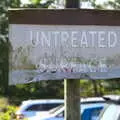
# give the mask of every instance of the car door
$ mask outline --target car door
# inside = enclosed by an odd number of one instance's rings
[[[55,116],[48,119],[46,120],[64,120],[64,111],[61,112]]]

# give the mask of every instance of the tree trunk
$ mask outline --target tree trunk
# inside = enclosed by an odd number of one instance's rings
[[[93,88],[94,92],[94,96],[99,96],[98,88],[97,83],[97,81],[96,80],[92,80]]]

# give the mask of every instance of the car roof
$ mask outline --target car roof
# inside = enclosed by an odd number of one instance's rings
[[[107,95],[103,96],[103,97],[106,102],[107,103],[112,104],[116,104],[120,105],[120,96],[118,95]]]
[[[62,99],[39,99],[41,100],[37,99],[39,100],[27,100],[22,102],[22,104],[35,104],[40,103],[38,104],[43,104],[56,103],[64,103],[64,100]]]
[[[31,104],[36,103],[34,104],[40,103],[44,103],[42,104],[49,103],[64,103],[64,99],[34,99],[36,100],[32,99],[34,100],[31,99],[30,100],[26,100],[21,103],[24,104],[29,104],[27,103]],[[101,97],[90,97],[86,98],[81,98],[81,102],[83,103],[86,102],[84,103],[89,102],[91,103],[94,102],[92,103],[97,102],[105,102],[105,100]]]
[[[106,101],[101,97],[89,97],[87,98],[82,98],[81,101],[83,103],[98,103],[101,102],[99,103],[104,102]]]

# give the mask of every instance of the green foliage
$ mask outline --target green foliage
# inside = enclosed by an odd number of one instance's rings
[[[55,1],[53,0],[47,0],[46,2],[42,3],[40,2],[43,0],[30,0],[30,3],[28,4],[26,4],[22,7],[29,8],[47,8]]]
[[[111,0],[103,1],[103,4],[97,4],[97,0],[83,0],[80,2],[84,1],[82,2],[90,2],[93,8],[98,9],[109,9],[107,8],[112,9],[118,10],[119,8],[120,10],[120,0]]]
[[[7,14],[7,2],[2,0],[0,2],[0,39],[1,37],[4,41],[5,40],[7,36],[6,36],[8,32],[8,28],[7,30],[8,27],[8,23],[7,25],[8,21],[8,18],[6,12]]]
[[[103,81],[104,93],[109,94],[119,94],[120,92],[120,80],[119,79],[115,79],[113,80],[105,80]]]
[[[6,107],[7,105],[8,107],[8,99],[4,97],[0,97],[0,111],[3,111]]]
[[[120,9],[120,0],[116,0],[112,1],[110,0],[107,2],[105,2],[105,6],[108,7],[108,6],[113,9]]]
[[[100,4],[98,4],[97,5],[96,0],[89,0],[91,1],[91,5],[96,9],[104,9],[104,6]]]
[[[21,5],[21,0],[9,0],[8,5],[8,7],[13,8],[19,8]]]
[[[4,40],[5,39],[0,38],[0,92],[6,94],[7,93],[8,85],[8,70],[9,66],[8,62],[9,58],[8,60],[9,56],[8,55],[9,45],[8,41]]]
[[[8,94],[8,79],[9,65],[9,61],[8,63],[9,57],[9,47],[10,45],[8,39],[8,9],[7,11],[8,7],[14,6],[14,7],[18,7],[18,4],[17,4],[19,0],[9,0],[11,1],[5,0],[6,1],[2,0],[0,2],[0,93],[4,94]],[[14,5],[13,3],[15,3],[15,6]]]
[[[22,85],[10,86],[9,92],[9,96],[13,96],[11,97],[10,98],[10,103],[14,103],[18,105],[19,103],[20,105],[21,101],[28,99],[50,99],[63,98],[64,96],[64,88],[63,81],[41,81],[43,82],[39,82],[27,84]]]
[[[40,4],[41,0],[29,0],[32,2],[30,3],[36,4]]]
[[[15,114],[16,108],[15,106],[10,106],[8,102],[8,99],[4,97],[0,97],[0,120],[13,120],[15,118]]]
[[[0,120],[15,120],[15,117],[16,107],[12,106],[6,106],[2,112],[0,112]]]
[[[86,80],[80,80],[80,88],[81,86],[80,90],[80,94],[82,97],[91,96],[92,96],[92,85],[90,81]]]

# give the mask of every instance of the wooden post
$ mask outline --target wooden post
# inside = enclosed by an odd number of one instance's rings
[[[65,94],[64,92],[65,106],[65,120],[80,120],[80,80],[64,80],[64,88]],[[66,8],[79,8],[80,2],[80,0],[66,0]]]
[[[65,96],[64,98],[65,100],[65,120],[80,120],[80,80],[64,80],[64,88],[65,94],[64,92]]]

